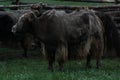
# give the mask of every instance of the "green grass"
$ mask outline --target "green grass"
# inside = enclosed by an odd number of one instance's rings
[[[12,3],[9,1],[5,1],[7,2],[0,2],[0,5],[8,5]]]
[[[29,51],[29,57],[27,58],[23,58],[22,55],[23,51],[21,50],[17,50],[5,48],[0,48],[0,80],[120,80],[120,59],[103,59],[102,62],[102,66],[99,70],[95,68],[95,60],[93,60],[93,67],[90,69],[86,69],[85,66],[85,60],[79,61],[67,61],[65,65],[65,72],[60,72],[56,69],[58,69],[57,61],[54,66],[54,70],[55,71],[51,72],[48,70],[47,69],[47,61],[42,57],[39,49],[35,51]]]
[[[52,5],[66,5],[69,6],[67,5],[72,6],[92,6],[105,5],[110,5],[112,3],[93,3],[79,2],[75,2],[67,1],[53,0],[19,0],[22,2],[26,2],[29,3],[27,2],[34,3],[40,3],[40,2]],[[7,2],[0,2],[0,4],[6,5],[12,3],[9,1]]]
[[[108,3],[101,3],[103,4],[99,3],[93,3],[79,2],[75,2],[67,1],[53,0],[29,0],[31,2],[36,3],[41,2],[53,5],[65,5],[69,6],[67,5],[72,6],[90,6],[103,5],[108,5]],[[25,0],[22,2],[28,2],[28,0]]]

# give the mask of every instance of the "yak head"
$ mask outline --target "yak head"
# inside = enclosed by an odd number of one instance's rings
[[[21,16],[16,24],[12,27],[12,31],[14,34],[17,33],[31,33],[33,29],[32,28],[32,24],[35,20],[37,16],[36,15],[33,11],[26,13]]]

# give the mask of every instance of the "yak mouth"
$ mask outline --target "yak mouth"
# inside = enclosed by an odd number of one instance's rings
[[[22,28],[17,24],[15,24],[12,28],[11,32],[14,34],[17,34],[22,32]]]
[[[16,28],[16,26],[15,24],[12,28],[12,30],[11,30],[14,35],[17,31]]]

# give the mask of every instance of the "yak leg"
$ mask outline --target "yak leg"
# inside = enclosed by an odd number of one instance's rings
[[[93,39],[89,38],[86,43],[83,44],[81,48],[82,50],[81,49],[82,53],[82,54],[87,55],[86,63],[86,67],[89,68],[91,68],[91,63],[90,65],[92,55],[93,53],[92,54],[93,49],[92,51],[93,48],[91,47],[92,45],[92,40]]]
[[[55,48],[50,47],[45,45],[45,55],[48,61],[48,69],[52,71],[53,71],[53,64],[55,60]]]
[[[32,35],[26,34],[21,41],[21,45],[24,50],[23,56],[26,57],[28,57],[27,53],[28,49],[30,49],[32,46],[32,39],[33,41]]]
[[[56,52],[57,57],[56,55],[59,66],[59,70],[61,71],[64,71],[64,64],[67,58],[68,54],[67,46],[63,44],[60,44],[57,49],[57,54]]]
[[[92,38],[91,42],[89,46],[89,52],[86,53],[88,53],[87,56],[87,61],[86,66],[87,68],[91,68],[91,59],[93,55],[93,54],[97,54],[95,53],[99,51],[97,51],[98,47],[98,43],[97,45],[98,41],[97,43],[96,39]]]
[[[27,44],[26,46],[24,41],[21,41],[21,45],[24,51],[23,56],[25,57],[29,56],[27,54],[28,49]]]
[[[86,66],[87,68],[91,68],[91,59],[94,52],[93,48],[94,49],[96,48],[93,47],[91,47],[87,55],[87,59]],[[92,46],[92,44],[90,45]]]
[[[98,47],[97,47],[96,60],[96,68],[99,68],[101,65],[101,58],[104,52],[104,42],[102,38],[98,41],[98,45],[97,43]]]
[[[24,47],[24,51],[23,56],[27,58],[29,56],[27,54],[28,48]]]
[[[92,55],[94,54],[96,57],[96,64],[97,68],[99,68],[101,64],[101,62],[100,62],[103,52],[104,46],[104,42],[102,37],[97,39],[96,38],[92,38],[92,43],[91,41],[90,47],[89,54],[87,54],[87,64],[86,64],[89,69],[91,66],[90,64]]]
[[[92,54],[93,53],[89,53],[88,55],[87,53],[87,59],[86,66],[87,68],[91,68],[91,63],[90,65]]]

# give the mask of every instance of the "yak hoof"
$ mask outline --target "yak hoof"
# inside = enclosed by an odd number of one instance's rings
[[[98,69],[100,69],[101,65],[100,64],[95,67]]]
[[[29,56],[24,54],[23,53],[23,57],[27,58]]]
[[[49,66],[48,69],[49,71],[53,72],[54,71],[52,67]]]

